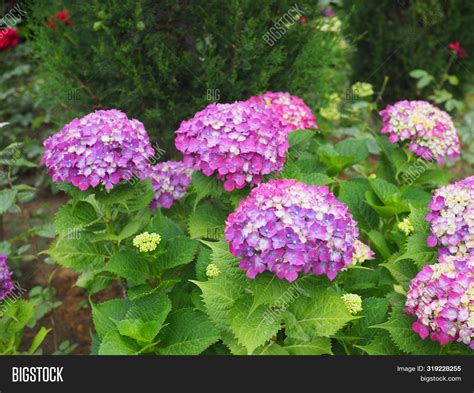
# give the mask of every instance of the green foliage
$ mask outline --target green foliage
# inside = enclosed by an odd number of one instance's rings
[[[293,6],[295,2],[267,0],[258,3],[247,0],[235,0],[224,3],[215,0],[182,5],[170,0],[159,3],[147,0],[136,2],[114,1],[106,6],[101,1],[93,1],[83,4],[65,0],[63,7],[68,9],[74,24],[57,30],[50,29],[44,22],[45,18],[57,11],[57,6],[31,3],[29,25],[35,37],[34,48],[40,60],[40,71],[45,83],[41,92],[43,100],[57,104],[62,110],[54,115],[63,123],[80,113],[87,114],[92,106],[123,109],[130,117],[139,118],[156,139],[168,149],[171,143],[172,133],[182,120],[186,119],[213,101],[231,102],[270,90],[289,91],[302,97],[315,109],[330,92],[341,89],[347,65],[340,35],[322,31],[315,27],[320,19],[317,1],[309,0],[297,5],[312,23],[303,26],[293,21],[282,37],[271,47],[262,36]]]
[[[322,291],[311,298],[302,298],[293,304],[290,310],[294,315],[295,318],[288,321],[288,334],[292,337],[301,337],[302,332],[305,339],[311,339],[315,337],[330,337],[336,333],[350,321],[356,318],[350,314],[345,305],[338,295],[329,291]]]
[[[382,324],[372,326],[372,328],[377,328],[385,330],[389,332],[391,338],[398,349],[407,354],[420,355],[439,355],[442,351],[442,347],[438,344],[428,340],[421,340],[418,334],[414,332],[411,326],[413,322],[411,318],[400,309],[394,309],[388,321]]]
[[[468,32],[468,28],[474,21],[474,4],[468,1],[456,0],[446,3],[436,0],[420,0],[401,2],[394,2],[390,0],[371,0],[362,2],[353,0],[345,0],[344,5],[346,10],[350,11],[349,18],[350,33],[359,38],[352,63],[354,71],[354,81],[367,81],[377,86],[381,86],[386,75],[390,78],[385,91],[385,96],[389,102],[405,99],[415,99],[417,94],[408,75],[418,78],[418,89],[424,88],[431,80],[430,76],[438,74],[444,70],[451,54],[448,48],[449,43],[459,41],[469,54],[474,47],[474,38]],[[472,59],[464,58],[455,62],[450,73],[458,76],[461,81],[472,81],[472,77],[468,71],[472,65]],[[368,24],[367,19],[374,22]]]

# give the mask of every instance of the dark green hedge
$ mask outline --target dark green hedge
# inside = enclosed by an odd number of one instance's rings
[[[364,80],[380,86],[385,75],[390,77],[385,96],[386,100],[396,100],[416,97],[413,80],[407,76],[412,69],[424,69],[435,75],[442,74],[450,56],[449,43],[459,41],[468,54],[465,58],[457,60],[449,72],[460,77],[460,86],[467,86],[466,81],[473,81],[474,37],[473,31],[474,21],[474,0],[345,0],[345,9],[350,14],[346,32],[358,40],[352,63],[354,80]]]
[[[291,92],[304,98],[314,109],[325,104],[326,97],[333,91],[342,91],[346,78],[347,64],[339,34],[319,31],[315,26],[320,12],[316,0],[297,2],[297,6],[310,22],[305,24],[289,23],[283,35],[272,47],[265,42],[263,35],[295,5],[295,0],[196,0],[190,1],[166,0],[104,1],[91,0],[78,2],[57,2],[46,7],[43,1],[29,2],[29,23],[31,35],[38,58],[39,71],[44,80],[43,99],[61,107],[61,121],[68,121],[73,117],[90,112],[94,108],[118,108],[143,121],[152,138],[170,147],[174,131],[182,120],[186,119],[213,101],[228,102],[245,99],[252,95],[270,90]],[[46,22],[48,15],[64,9],[68,11],[73,22],[72,26],[61,26],[56,30],[49,28]]]

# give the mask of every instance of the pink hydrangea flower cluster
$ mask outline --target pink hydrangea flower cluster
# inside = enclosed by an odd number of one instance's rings
[[[0,301],[5,299],[12,290],[14,286],[11,277],[12,274],[10,270],[7,265],[7,256],[3,254],[0,254]]]
[[[340,271],[355,261],[355,255],[368,254],[369,259],[371,254],[366,248],[361,252],[354,248],[359,231],[347,207],[332,194],[327,187],[309,186],[296,180],[272,180],[253,189],[251,193],[227,219],[225,233],[231,254],[241,257],[240,267],[247,271],[247,277],[252,278],[266,270],[275,273],[278,278],[293,281],[298,277],[298,273],[311,271],[317,275],[326,274],[332,281]]]
[[[474,255],[474,175],[461,181],[442,187],[435,191],[429,207],[431,211],[425,219],[431,223],[430,229],[432,234],[428,239],[428,246],[433,247],[440,244],[440,253],[459,256]]]
[[[409,101],[406,100],[397,102],[393,105],[388,105],[386,109],[380,111],[383,121],[383,126],[381,132],[389,135],[389,141],[393,143],[407,141],[408,145],[407,148],[427,160],[435,160],[441,164],[445,158],[452,159],[456,157],[460,154],[460,143],[456,130],[449,114],[443,111],[431,104],[425,101]]]
[[[443,345],[453,341],[463,342],[474,350],[474,256],[459,258],[451,256],[447,257],[442,256],[439,263],[432,265],[426,265],[411,282],[405,307],[405,311],[410,315],[417,317],[417,321],[412,324],[413,330],[419,334],[423,340],[430,335],[431,341],[436,341]]]
[[[192,119],[182,122],[176,133],[175,145],[184,155],[185,164],[202,171],[205,175],[210,176],[216,172],[218,180],[224,180],[224,188],[228,191],[243,188],[247,182],[251,185],[260,183],[263,175],[282,170],[285,160],[285,155],[289,148],[288,133],[279,119],[272,111],[244,102],[236,102],[232,104],[212,104],[196,114]]]
[[[193,170],[182,162],[170,161],[160,163],[150,169],[149,178],[151,179],[155,193],[155,197],[151,205],[154,210],[158,205],[166,208],[170,208],[175,200],[179,200],[185,196],[188,188],[192,181],[191,177]]]
[[[96,111],[82,118],[73,120],[57,133],[44,141],[45,150],[40,163],[47,165],[48,172],[52,177],[53,181],[70,183],[82,190],[102,184],[109,190],[123,179],[130,180],[134,174],[143,180],[148,166],[148,159],[153,156],[154,152],[144,127],[140,121],[128,119],[125,113],[114,109]]]
[[[261,95],[252,97],[247,101],[250,103],[255,103],[273,111],[274,113],[278,115],[289,131],[300,129],[318,128],[315,122],[316,118],[309,107],[304,102],[300,97],[293,96],[286,92],[268,92]]]

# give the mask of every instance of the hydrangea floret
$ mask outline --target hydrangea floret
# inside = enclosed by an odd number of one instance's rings
[[[228,191],[244,188],[245,184],[255,185],[261,183],[263,175],[282,170],[289,145],[288,138],[288,132],[278,117],[271,111],[254,104],[246,102],[236,102],[232,104],[212,104],[196,114],[192,119],[182,122],[176,133],[175,143],[178,150],[184,154],[184,163],[195,169],[200,170],[207,176],[216,174],[218,179],[224,181],[224,188]]]
[[[212,263],[208,265],[206,269],[206,276],[209,278],[214,278],[218,276],[221,272],[218,266]]]
[[[276,274],[278,278],[294,281],[300,272],[308,273],[310,271],[317,275],[326,274],[332,281],[342,269],[354,262],[355,244],[359,232],[347,206],[341,202],[324,186],[309,186],[296,180],[272,180],[257,187],[250,194],[227,219],[225,233],[231,254],[241,257],[240,267],[246,271],[249,278],[254,278],[259,274],[267,270]]]
[[[135,175],[141,179],[145,178],[149,166],[148,160],[153,156],[154,152],[144,127],[140,121],[127,119],[126,113],[113,109],[96,111],[82,118],[73,120],[60,131],[44,141],[45,150],[41,159],[41,163],[46,165],[48,172],[56,182],[67,182],[82,190],[102,184],[107,189],[111,189],[123,179],[129,180]]]
[[[453,159],[460,154],[460,144],[458,136],[450,115],[426,101],[410,101],[405,100],[397,102],[393,105],[388,105],[386,109],[380,111],[383,121],[383,127],[380,133],[387,134],[391,143],[402,142],[406,142],[409,150],[429,161],[435,160],[440,164],[444,162],[445,158]]]
[[[145,253],[155,251],[157,247],[161,241],[161,236],[157,233],[144,232],[134,237],[133,241],[133,245],[138,249],[140,253]]]
[[[350,293],[340,296],[343,301],[349,312],[353,315],[355,315],[360,312],[363,311],[362,303],[362,299],[359,295]]]
[[[403,232],[406,236],[408,236],[413,233],[415,229],[412,223],[408,218],[404,218],[401,222],[398,223],[398,229]]]
[[[14,287],[13,282],[11,278],[12,274],[7,264],[8,257],[4,254],[0,254],[0,301],[5,299],[8,295],[12,291]]]
[[[155,194],[155,196],[151,206],[154,209],[160,206],[165,208],[169,208],[173,205],[174,201],[182,199],[186,194],[188,188],[192,181],[191,176],[193,171],[194,170],[180,161],[165,161],[167,162],[160,163],[150,169],[149,178],[151,179]]]

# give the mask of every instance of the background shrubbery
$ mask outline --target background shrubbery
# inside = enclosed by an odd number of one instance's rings
[[[297,2],[298,6],[310,23],[288,25],[286,32],[272,48],[262,37],[296,3],[292,1],[215,0],[183,1],[159,1],[141,0],[132,2],[114,1],[105,4],[100,1],[52,3],[46,7],[44,3],[34,2],[30,5],[32,37],[38,58],[39,72],[46,83],[42,94],[58,107],[55,120],[62,124],[74,117],[90,112],[91,108],[118,108],[143,121],[152,138],[169,145],[173,132],[182,120],[187,119],[212,101],[229,102],[246,99],[252,95],[270,90],[291,92],[304,98],[314,109],[327,101],[329,94],[334,91],[342,91],[347,69],[344,45],[338,34],[319,30],[316,25],[321,16],[317,1]],[[49,28],[45,19],[62,7],[67,9],[74,24],[56,30]],[[66,92],[79,92],[71,99]]]
[[[414,99],[419,95],[407,75],[414,69],[423,69],[435,75],[443,72],[450,56],[448,44],[459,40],[467,52],[467,57],[453,65],[453,73],[459,76],[462,82],[458,91],[458,95],[467,86],[466,82],[473,80],[472,70],[474,54],[474,36],[471,31],[474,21],[474,2],[467,0],[369,0],[363,1],[345,0],[344,5],[348,15],[347,33],[355,39],[357,49],[354,53],[352,64],[354,80],[364,80],[377,86],[381,85],[385,76],[391,78],[385,93],[386,100],[395,101],[401,98]]]

